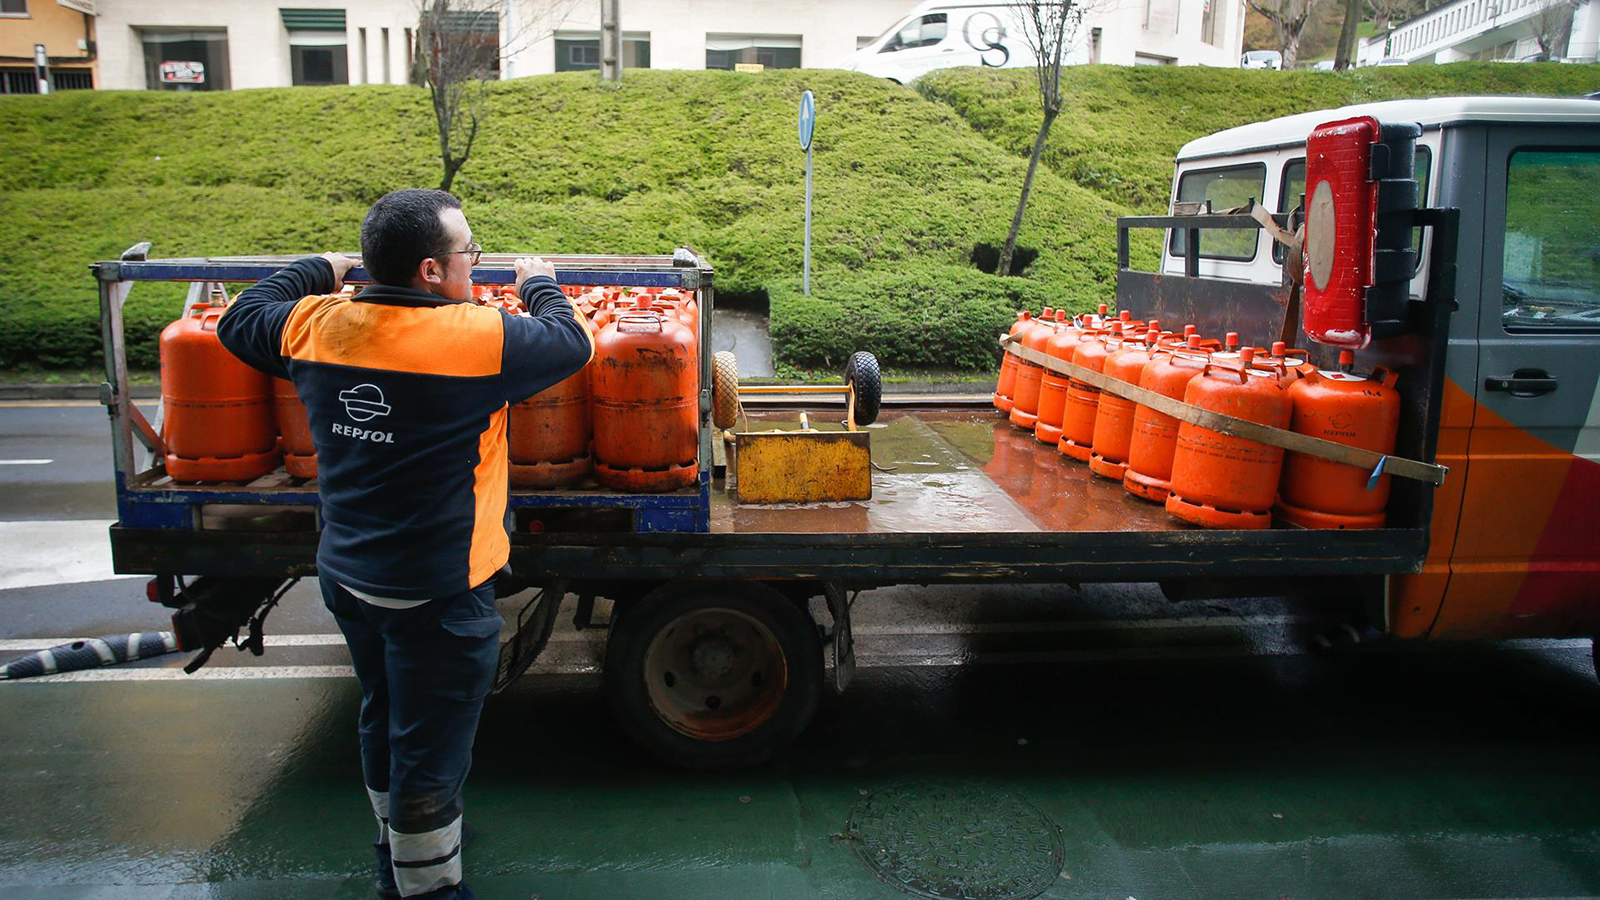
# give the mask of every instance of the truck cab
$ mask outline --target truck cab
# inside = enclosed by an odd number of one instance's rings
[[[1436,457],[1452,474],[1435,492],[1427,560],[1422,573],[1388,578],[1388,629],[1405,637],[1476,638],[1594,635],[1600,628],[1600,324],[1600,109],[1592,99],[1465,97],[1373,103],[1291,116],[1230,129],[1187,143],[1177,155],[1170,200],[1209,202],[1216,212],[1254,201],[1273,213],[1290,213],[1304,205],[1306,138],[1319,124],[1359,116],[1421,125],[1414,163],[1423,205],[1461,210],[1455,292],[1458,308],[1450,318]],[[1258,230],[1203,230],[1197,246],[1202,277],[1273,286],[1286,284],[1285,248]],[[1420,228],[1413,238],[1420,250],[1411,296],[1425,297],[1433,235]],[[1168,275],[1185,272],[1183,234],[1167,233],[1159,271]],[[1380,362],[1385,348],[1374,344],[1371,361]]]

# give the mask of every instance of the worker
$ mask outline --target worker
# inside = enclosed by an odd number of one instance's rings
[[[361,227],[362,263],[374,283],[353,296],[339,292],[355,260],[333,253],[302,259],[240,293],[219,321],[218,336],[234,356],[272,375],[290,378],[305,405],[318,457],[322,526],[317,555],[322,594],[347,642],[362,694],[359,729],[365,783],[377,821],[378,894],[387,898],[472,898],[462,881],[462,790],[483,702],[495,676],[502,619],[495,606],[494,581],[509,560],[507,408],[581,370],[594,355],[593,337],[581,312],[558,289],[552,264],[533,257],[515,260],[516,290],[527,312],[516,316],[471,302],[472,269],[482,255],[456,197],[441,190],[406,189],[386,194],[371,207]]]

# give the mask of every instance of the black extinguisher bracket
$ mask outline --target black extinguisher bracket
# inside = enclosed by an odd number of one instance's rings
[[[1375,338],[1415,331],[1410,298],[1410,283],[1417,270],[1420,249],[1413,245],[1414,230],[1419,224],[1418,212],[1421,206],[1420,188],[1415,171],[1416,144],[1422,130],[1416,123],[1381,123],[1378,138],[1371,147],[1369,176],[1376,188],[1371,283],[1365,293],[1365,316]]]

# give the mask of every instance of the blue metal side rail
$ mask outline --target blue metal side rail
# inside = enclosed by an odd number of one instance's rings
[[[106,375],[101,398],[111,418],[119,524],[123,529],[199,530],[204,507],[261,506],[317,511],[320,503],[314,484],[297,482],[281,472],[241,485],[178,485],[165,478],[157,449],[160,439],[130,399],[122,310],[133,284],[141,281],[190,282],[198,292],[207,284],[256,282],[304,256],[280,256],[147,259],[149,244],[138,244],[126,251],[119,260],[98,262],[91,267],[99,283]],[[702,353],[701,366],[699,481],[694,488],[663,494],[633,494],[597,489],[511,492],[512,510],[621,510],[632,516],[633,531],[655,533],[703,533],[709,530],[712,449],[710,353]],[[692,252],[682,248],[671,256],[545,256],[556,265],[556,282],[566,285],[612,285],[634,287],[672,287],[696,292],[700,313],[699,347],[710,347],[714,293],[712,268]],[[474,284],[511,284],[516,280],[511,263],[522,254],[485,254],[473,271]],[[359,266],[347,275],[347,283],[366,283],[371,279]],[[136,460],[141,445],[150,462],[142,467]]]

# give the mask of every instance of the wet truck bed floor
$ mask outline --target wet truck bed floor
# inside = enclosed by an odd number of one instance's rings
[[[726,532],[935,533],[977,533],[1173,531],[1191,528],[1167,515],[1162,506],[1132,497],[1118,482],[1094,476],[1085,464],[1069,459],[991,410],[885,410],[867,430],[871,435],[873,463],[882,468],[872,474],[872,500],[795,506],[736,505],[727,492],[713,492],[712,530]],[[751,412],[749,430],[797,430],[800,422],[795,412]],[[809,417],[812,427],[823,431],[844,430],[841,424],[824,420],[835,413],[816,412]]]

